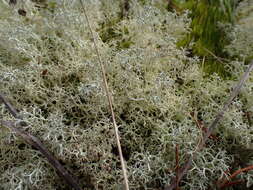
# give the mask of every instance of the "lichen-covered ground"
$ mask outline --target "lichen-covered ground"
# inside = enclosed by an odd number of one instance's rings
[[[215,74],[207,76],[203,71],[203,62],[196,57],[192,57],[187,50],[175,47],[177,40],[190,30],[187,13],[179,16],[162,8],[161,1],[152,1],[144,5],[133,0],[128,18],[119,19],[120,8],[119,1],[107,0],[86,0],[85,4],[90,21],[95,34],[101,56],[106,68],[108,82],[113,96],[116,119],[119,129],[123,153],[127,166],[130,189],[160,189],[170,182],[175,173],[175,146],[179,145],[181,165],[186,161],[185,155],[194,152],[202,134],[189,113],[194,112],[199,120],[207,127],[221,108],[238,80],[247,67],[243,62],[233,61],[226,65],[231,74],[230,79],[224,79]],[[26,130],[41,139],[46,146],[71,173],[76,176],[84,189],[99,189],[109,190],[123,189],[122,173],[108,104],[102,81],[102,75],[87,24],[79,2],[75,0],[49,0],[45,3],[36,3],[28,0],[9,5],[7,0],[0,0],[0,90],[21,113],[30,125]],[[251,73],[249,80],[245,83],[240,95],[236,98],[215,132],[217,139],[209,140],[205,149],[197,155],[192,168],[182,181],[181,190],[207,189],[215,184],[236,161],[241,160],[245,165],[253,164],[252,157],[240,156],[253,151],[253,129],[244,113],[253,113],[253,76]],[[42,155],[13,133],[1,127],[0,146],[0,189],[32,190],[37,189],[68,189]],[[0,105],[0,118],[12,119],[3,105]],[[239,177],[248,180],[248,187],[253,180],[252,171]],[[234,41],[233,48],[237,45],[238,41]],[[237,168],[245,166],[239,164]]]

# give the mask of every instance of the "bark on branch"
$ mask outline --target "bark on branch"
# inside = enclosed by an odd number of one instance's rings
[[[23,121],[10,121],[0,120],[0,125],[4,127],[9,129],[14,132],[19,136],[27,143],[39,150],[47,159],[50,164],[55,168],[58,175],[64,179],[64,180],[72,189],[77,190],[81,190],[81,188],[78,184],[77,182],[70,174],[59,162],[53,155],[51,152],[49,152],[39,139],[32,135],[22,129],[22,125],[23,126],[28,124]],[[0,102],[3,102],[12,115],[17,119],[22,120],[22,116],[20,116],[16,110],[0,92]]]

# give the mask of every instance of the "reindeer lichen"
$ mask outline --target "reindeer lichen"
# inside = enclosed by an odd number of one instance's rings
[[[157,5],[158,1],[143,4],[137,1],[130,1],[131,7],[128,18],[119,18],[120,5],[112,0],[85,0],[88,12],[102,58],[105,64],[108,80],[114,99],[115,112],[121,138],[123,152],[128,168],[129,184],[131,189],[155,189],[165,187],[175,175],[175,146],[180,145],[180,164],[184,163],[186,155],[194,151],[201,137],[202,133],[190,116],[190,112],[195,112],[200,120],[207,124],[212,121],[231,91],[233,86],[246,67],[241,61],[233,62],[227,66],[232,74],[231,80],[224,80],[216,74],[206,76],[197,57],[190,56],[187,49],[177,49],[177,42],[189,29],[190,21],[186,13],[179,15],[164,10]],[[101,73],[88,28],[78,0],[50,0],[43,2],[25,0],[17,1],[17,5],[9,5],[8,0],[1,0],[0,8],[0,89],[18,109],[30,125],[27,130],[42,140],[48,148],[65,167],[78,178],[84,189],[122,189],[122,180],[121,169],[107,101],[103,87]],[[235,100],[216,132],[219,141],[210,139],[203,152],[199,152],[191,170],[182,181],[181,188],[189,190],[206,189],[220,178],[225,176],[235,157],[235,153],[231,152],[231,146],[252,147],[252,129],[244,115],[243,109],[252,110],[253,79],[251,75],[243,90]],[[1,163],[0,168],[0,189],[64,189],[62,182],[43,157],[35,150],[10,132],[3,131],[0,138]],[[6,119],[11,119],[4,106],[0,104],[0,117]],[[252,183],[252,172],[246,175],[248,186]],[[27,11],[25,16],[18,14],[19,8]]]

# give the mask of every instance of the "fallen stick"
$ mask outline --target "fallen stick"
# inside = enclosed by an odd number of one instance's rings
[[[14,117],[17,119],[21,119],[22,121],[23,117],[19,115],[17,111],[9,102],[0,92],[0,104],[1,102],[5,104],[6,107],[13,116]]]
[[[22,125],[23,126],[28,124],[23,121],[19,122],[15,121],[8,121],[0,120],[0,125],[4,127],[9,129],[14,132],[18,135],[23,138],[23,140],[32,146],[38,149],[47,159],[51,165],[55,168],[58,175],[63,178],[66,183],[72,188],[75,190],[81,190],[77,182],[69,173],[59,162],[46,148],[39,139],[30,134],[22,129]],[[10,104],[4,96],[0,94],[0,101],[2,101],[13,116],[18,119],[22,119],[22,118],[18,113],[14,107]]]
[[[217,126],[219,122],[223,117],[228,108],[234,99],[239,93],[242,87],[242,86],[248,78],[249,77],[249,73],[253,70],[253,59],[242,77],[241,78],[239,82],[235,87],[230,96],[224,105],[222,109],[216,116],[214,120],[209,127],[203,138],[202,142],[198,145],[197,150],[200,151],[204,146],[207,140]],[[172,181],[171,185],[166,185],[164,189],[165,190],[172,190],[176,188],[177,186],[177,181],[180,181],[191,167],[191,164],[193,160],[196,155],[196,153],[191,154],[193,155],[189,155],[189,157],[184,166],[179,173],[176,178],[172,179]]]

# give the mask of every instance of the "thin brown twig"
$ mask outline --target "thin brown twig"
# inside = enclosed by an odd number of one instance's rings
[[[250,64],[238,83],[230,95],[228,99],[224,105],[222,109],[216,116],[214,120],[210,125],[208,129],[204,135],[203,141],[198,145],[197,150],[200,151],[204,146],[207,140],[213,131],[217,126],[219,122],[223,117],[224,113],[225,113],[235,97],[238,95],[242,86],[248,78],[249,77],[249,73],[253,70],[253,59]],[[189,157],[181,171],[179,176],[179,178],[180,181],[191,167],[191,164],[196,155],[196,152],[191,155],[189,155]],[[166,185],[164,189],[165,190],[171,190],[175,189],[177,183],[177,179],[173,179],[171,185]]]
[[[252,113],[253,112],[247,111],[246,110],[245,114],[247,118],[249,125],[249,127],[252,127],[253,125],[251,117]]]
[[[118,127],[116,123],[115,115],[113,107],[113,102],[112,95],[111,95],[107,81],[105,68],[100,55],[93,31],[91,25],[89,21],[88,15],[87,15],[85,6],[82,0],[80,0],[80,3],[84,13],[92,38],[94,46],[98,59],[98,61],[100,65],[102,73],[103,82],[107,97],[112,117],[113,123],[116,139],[117,146],[120,158],[121,165],[123,173],[124,181],[126,190],[129,190],[128,180],[127,173],[126,165],[124,161],[122,150],[121,146],[119,133],[118,131]]]
[[[197,119],[195,112],[191,112],[190,115],[194,121],[196,125],[200,130],[201,128],[202,134],[202,138],[203,136],[207,131],[207,129],[208,128],[204,127],[203,121],[202,123],[201,121]],[[212,134],[209,136],[210,139],[218,141],[219,139],[216,135]]]
[[[69,173],[59,162],[45,147],[39,139],[34,136],[33,136],[25,131],[21,130],[21,128],[19,128],[16,126],[21,124],[14,121],[8,121],[0,120],[0,125],[9,129],[14,132],[18,135],[22,137],[24,141],[25,141],[32,146],[38,149],[47,159],[51,165],[55,168],[58,175],[63,178],[66,183],[71,187],[76,190],[81,190],[77,182]]]
[[[177,180],[180,181],[186,174],[190,168],[192,163],[192,160],[191,155],[187,160],[185,164],[184,163],[183,167],[180,168],[178,172],[178,179],[174,178],[173,180],[172,178],[172,182],[171,185],[166,185],[164,189],[165,190],[171,190],[175,188],[176,188]]]
[[[246,182],[243,180],[237,180],[235,181],[229,182],[225,184],[223,185],[225,186],[220,187],[220,189],[224,189],[224,188],[236,185]]]
[[[241,173],[244,172],[251,170],[253,170],[253,165],[246,167],[238,170],[234,172],[230,177],[229,175],[229,179],[224,181],[220,186],[220,188],[222,188],[226,186],[227,186],[228,183],[232,183],[229,181],[234,178]]]

